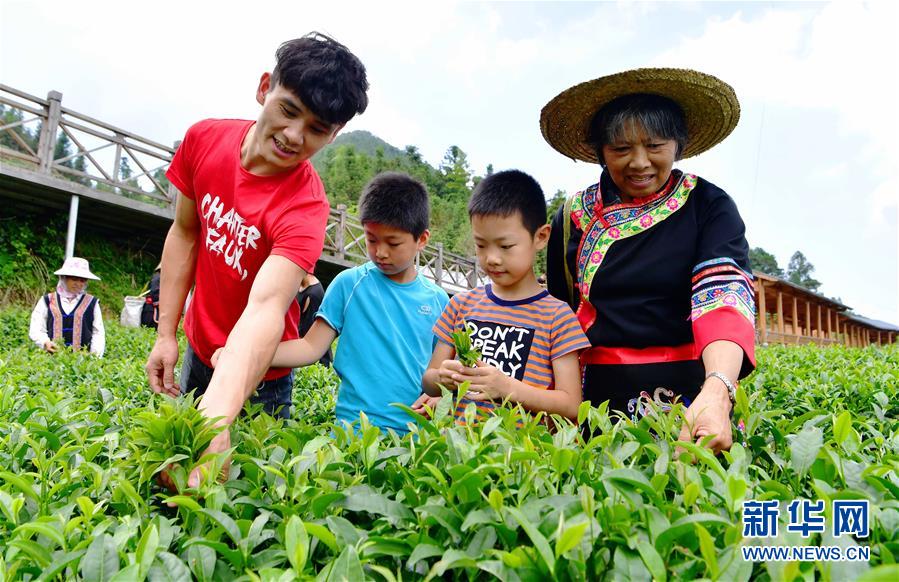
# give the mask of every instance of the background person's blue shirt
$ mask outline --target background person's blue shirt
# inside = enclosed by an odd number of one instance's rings
[[[338,421],[356,422],[363,410],[373,425],[406,433],[411,417],[390,403],[412,404],[421,392],[421,378],[430,360],[436,340],[432,328],[449,300],[445,291],[419,274],[413,282],[402,284],[391,281],[372,262],[339,273],[328,287],[317,317],[321,318],[339,334],[338,346],[334,361],[334,367],[341,380],[337,397],[336,416]]]

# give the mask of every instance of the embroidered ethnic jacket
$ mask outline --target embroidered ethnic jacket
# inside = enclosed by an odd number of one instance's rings
[[[675,170],[665,187],[656,194],[633,204],[621,204],[614,184],[605,171],[599,183],[579,192],[554,217],[547,258],[547,284],[549,292],[570,304],[594,348],[584,353],[585,373],[584,397],[596,404],[609,398],[611,409],[638,414],[644,412],[642,402],[650,399],[662,404],[678,396],[688,405],[705,379],[700,357],[703,349],[714,340],[731,340],[744,350],[741,379],[754,369],[754,298],[745,227],[732,199],[721,189],[701,178]]]
[[[49,337],[55,341],[62,340],[66,346],[72,346],[76,349],[90,349],[93,333],[94,310],[97,300],[94,296],[84,293],[71,313],[66,314],[61,306],[58,294],[54,291],[44,296],[44,301],[48,310],[46,329]]]

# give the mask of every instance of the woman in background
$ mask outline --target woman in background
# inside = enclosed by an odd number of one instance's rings
[[[55,290],[39,299],[31,315],[29,337],[38,347],[49,353],[55,353],[61,344],[76,349],[87,349],[96,356],[102,357],[105,350],[105,331],[98,299],[86,292],[88,280],[101,280],[90,271],[88,260],[78,257],[71,257],[66,259],[63,266],[54,273],[59,279]]]

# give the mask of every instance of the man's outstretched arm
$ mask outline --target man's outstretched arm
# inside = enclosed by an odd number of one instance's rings
[[[224,417],[224,422],[230,424],[238,415],[247,399],[251,396],[268,369],[283,334],[285,315],[305,274],[304,270],[285,257],[272,254],[263,264],[253,284],[247,305],[231,332],[219,358],[209,385],[198,407],[208,418]]]

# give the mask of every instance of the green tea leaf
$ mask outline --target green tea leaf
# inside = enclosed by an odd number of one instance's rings
[[[365,485],[359,485],[346,490],[345,498],[338,504],[351,511],[363,511],[391,518],[397,522],[414,519],[414,514],[404,505],[390,499],[384,495]]]
[[[619,546],[615,549],[613,561],[613,569],[611,573],[612,580],[626,580],[630,582],[651,582],[652,576],[639,555],[625,547]]]
[[[19,526],[13,531],[13,535],[23,532],[39,534],[52,541],[61,548],[66,549],[66,544],[65,539],[62,533],[50,523],[37,521],[23,524]]]
[[[817,457],[819,451],[823,444],[823,432],[818,426],[808,425],[796,435],[795,435],[790,444],[790,449],[791,455],[790,460],[792,469],[801,475],[805,475],[809,468]]]
[[[540,532],[525,516],[519,508],[511,507],[506,509],[519,524],[531,540],[538,552],[546,569],[546,573],[551,574],[555,571],[555,557],[546,539]]]
[[[171,553],[163,551],[156,555],[156,560],[148,571],[148,580],[151,582],[191,582],[192,579],[190,571],[181,559]]]
[[[579,544],[588,526],[588,522],[583,522],[577,524],[566,526],[561,535],[556,542],[555,553],[557,559]]]
[[[414,570],[416,565],[422,560],[433,557],[443,555],[444,549],[430,544],[417,544],[413,550],[405,566],[410,570]]]
[[[656,550],[651,544],[645,543],[637,543],[637,549],[644,564],[652,576],[653,580],[659,582],[665,582],[667,579],[667,575],[664,562]]]
[[[218,510],[213,509],[203,508],[198,512],[207,516],[222,528],[235,545],[239,545],[241,541],[242,537],[240,530],[236,523],[229,516]]]
[[[139,577],[143,578],[148,572],[155,558],[159,543],[159,535],[156,527],[152,523],[146,527],[137,547],[136,554],[137,561],[139,568]]]
[[[303,521],[304,527],[308,534],[318,539],[329,548],[332,552],[337,553],[339,548],[334,534],[322,525]]]
[[[852,423],[850,411],[843,411],[839,416],[835,416],[833,420],[833,431],[834,441],[839,444],[841,444],[848,438]]]
[[[867,571],[857,578],[855,582],[895,582],[899,577],[899,564],[887,564],[875,567]]]
[[[285,526],[285,549],[289,561],[297,574],[301,574],[304,570],[307,559],[309,544],[309,537],[302,521],[298,516],[292,515],[288,520]]]
[[[323,582],[343,582],[361,580],[365,579],[361,563],[357,552],[354,546],[347,546],[337,557],[321,570],[316,580]]]
[[[107,582],[120,569],[120,561],[115,543],[111,535],[105,533],[94,538],[80,562],[80,573],[85,582]]]
[[[719,572],[717,554],[715,547],[715,543],[708,531],[699,523],[693,523],[699,540],[700,550],[704,560],[707,566],[712,579],[717,579]]]

